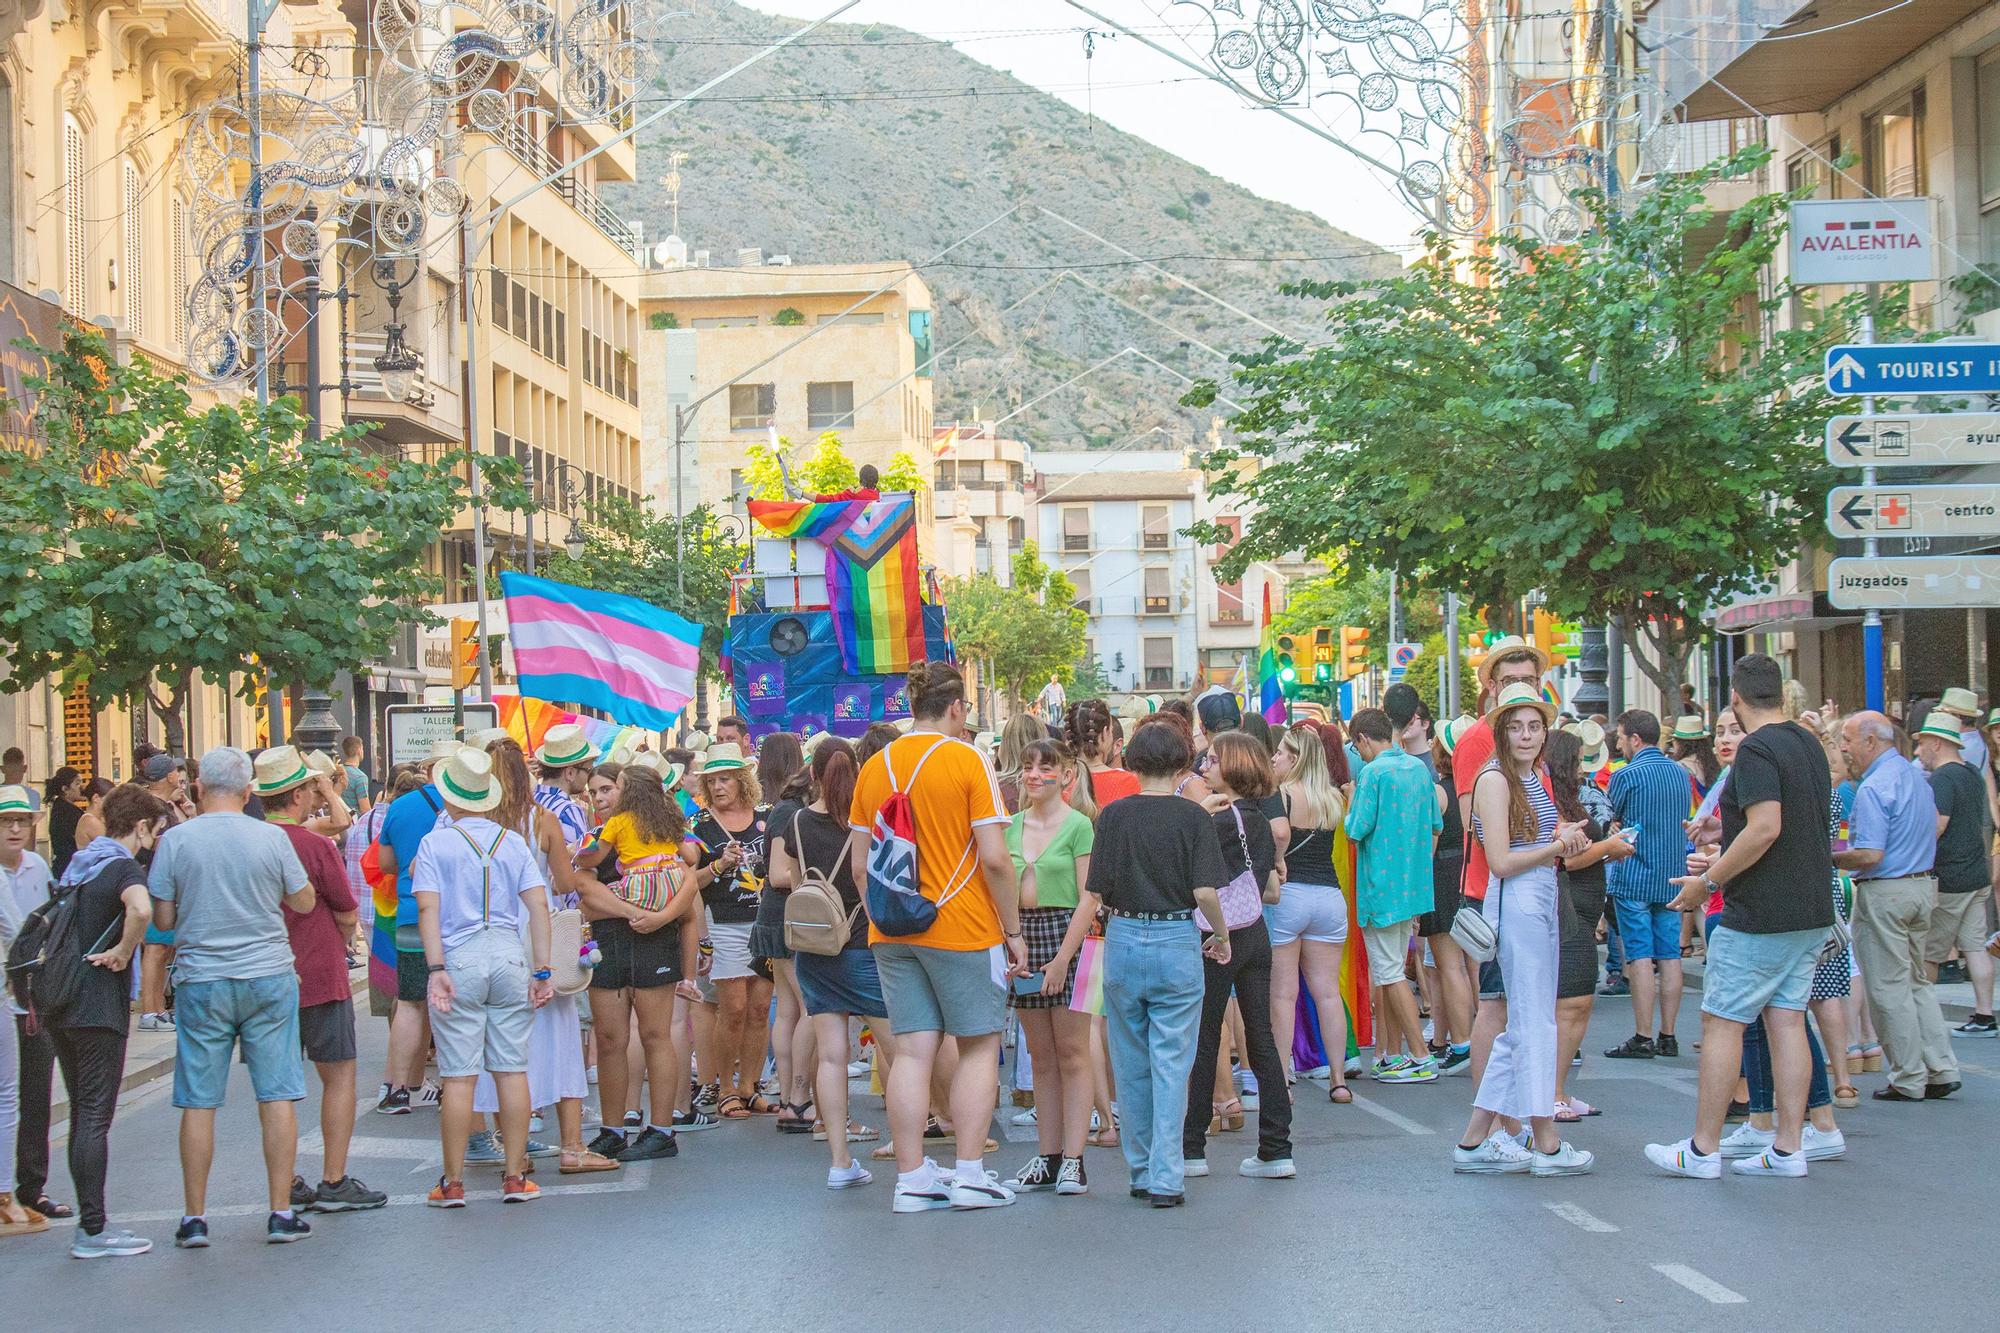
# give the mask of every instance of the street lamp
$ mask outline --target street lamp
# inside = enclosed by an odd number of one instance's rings
[[[573,561],[581,561],[586,548],[586,537],[576,519],[572,516],[570,529],[564,540],[564,546],[567,553]]]
[[[402,284],[394,279],[394,267],[392,263],[383,265],[389,272],[387,291],[389,306],[389,321],[385,329],[385,344],[383,352],[375,357],[373,363],[381,379],[385,395],[394,402],[405,402],[413,389],[416,376],[422,368],[421,363],[405,341],[405,326],[398,318]]]

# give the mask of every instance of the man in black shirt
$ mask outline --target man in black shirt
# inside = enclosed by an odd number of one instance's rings
[[[1681,912],[1698,911],[1719,887],[1725,904],[1722,918],[1709,943],[1704,981],[1703,1027],[1697,1124],[1693,1135],[1677,1143],[1647,1145],[1647,1158],[1670,1174],[1712,1180],[1721,1174],[1720,1138],[1740,1067],[1744,1029],[1763,1016],[1773,1064],[1777,1135],[1771,1148],[1731,1164],[1735,1174],[1804,1177],[1807,1159],[1801,1144],[1811,1068],[1804,1018],[1816,956],[1832,925],[1829,769],[1817,737],[1784,715],[1779,664],[1763,653],[1740,658],[1732,675],[1732,706],[1746,733],[1721,800],[1722,853],[1711,862],[1691,856],[1688,875],[1673,880],[1680,892],[1670,905]]]
[[[1986,905],[1992,894],[1989,855],[1990,831],[1985,784],[1980,774],[1964,760],[1964,738],[1957,716],[1941,710],[1931,713],[1917,734],[1917,757],[1928,771],[1940,825],[1934,868],[1938,881],[1938,894],[1924,948],[1925,967],[1935,981],[1938,968],[1956,948],[1963,959],[1974,991],[1974,1013],[1953,1031],[1962,1036],[1994,1036],[2000,1033],[1993,1009],[1994,959],[1984,951]]]

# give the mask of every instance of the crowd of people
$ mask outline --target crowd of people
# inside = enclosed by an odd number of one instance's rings
[[[1698,1108],[1688,1137],[1644,1151],[1667,1174],[1793,1177],[1847,1149],[1833,1112],[1858,1104],[1857,1076],[1880,1070],[1879,1102],[1938,1100],[1960,1088],[1951,1038],[1992,1036],[1995,771],[1973,695],[1954,689],[1910,731],[1884,715],[1806,710],[1768,656],[1739,659],[1726,708],[1571,719],[1545,698],[1541,650],[1507,638],[1481,661],[1477,712],[1441,721],[1403,684],[1345,720],[1271,725],[1222,690],[1123,713],[1052,687],[996,737],[970,732],[967,684],[953,665],[921,662],[907,676],[912,718],[858,736],[761,734],[735,716],[663,750],[601,755],[574,724],[551,727],[532,750],[499,729],[441,743],[371,799],[358,754],[216,748],[196,768],[155,751],[115,788],[61,769],[41,792],[0,785],[0,931],[10,943],[14,1020],[0,1035],[0,1237],[77,1216],[71,1252],[81,1258],[142,1254],[152,1242],[108,1225],[108,1145],[136,992],[139,1031],[173,1033],[184,1201],[176,1246],[207,1246],[207,1184],[232,1056],[240,1051],[261,1123],[273,1244],[309,1237],[307,1214],[373,1210],[388,1200],[349,1172],[359,1061],[351,967],[370,949],[395,961],[368,1006],[390,1035],[376,1113],[436,1112],[443,1168],[427,1203],[464,1208],[467,1164],[498,1165],[504,1202],[536,1200],[536,1162],[586,1175],[679,1155],[683,1135],[756,1119],[827,1143],[829,1190],[871,1185],[867,1160],[894,1163],[893,1212],[1006,1207],[1022,1193],[1087,1194],[1086,1147],[1121,1149],[1131,1197],[1170,1209],[1208,1172],[1211,1139],[1258,1121],[1244,1177],[1296,1177],[1291,1110],[1321,1049],[1329,1100],[1352,1103],[1351,1078],[1410,1085],[1467,1075],[1472,1111],[1450,1158],[1455,1172],[1555,1177],[1591,1171],[1596,1155],[1565,1137],[1602,1112],[1567,1087],[1597,998],[1630,996],[1634,1033],[1608,1059],[1677,1059],[1685,959],[1702,957]],[[1036,1151],[1010,1172],[988,1164],[1009,1010],[1025,1050]],[[50,1102],[58,1069],[68,1096],[74,1209],[48,1196]],[[1341,968],[1351,929],[1374,1028],[1371,1057],[1352,1056]],[[295,1171],[307,1063],[320,1082],[320,1179]],[[1934,981],[1949,960],[1973,982],[1975,1013],[1947,1030]],[[856,1118],[851,1080],[879,1076],[886,1127]]]

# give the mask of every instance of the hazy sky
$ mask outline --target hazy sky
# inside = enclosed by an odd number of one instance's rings
[[[1057,96],[1253,192],[1315,213],[1344,230],[1384,245],[1407,246],[1418,222],[1381,176],[1332,145],[1266,112],[1251,109],[1232,91],[1208,81],[1191,81],[1191,71],[1124,35],[1096,38],[1094,57],[1085,60],[1083,32],[1099,25],[1062,0],[863,0],[838,21],[889,24],[951,42],[965,54]],[[1165,0],[1085,0],[1093,9],[1173,45],[1149,6],[1165,12]],[[809,19],[830,10],[838,0],[741,0],[765,12]]]

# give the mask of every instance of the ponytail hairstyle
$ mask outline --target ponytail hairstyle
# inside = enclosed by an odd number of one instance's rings
[[[487,750],[493,762],[494,775],[501,783],[502,797],[500,804],[486,816],[502,827],[522,834],[534,846],[534,813],[533,784],[522,747],[512,737],[492,743]]]
[[[1101,808],[1094,794],[1094,782],[1088,760],[1072,751],[1070,755],[1072,778],[1067,795],[1069,804],[1096,824]]]
[[[1070,742],[1086,765],[1092,762],[1109,764],[1116,737],[1110,707],[1101,699],[1086,699],[1073,704],[1069,710],[1066,727]]]
[[[934,721],[942,718],[953,704],[965,701],[967,697],[963,677],[956,667],[948,663],[924,661],[913,664],[907,674],[907,691],[914,719],[925,721]]]
[[[44,806],[49,807],[62,796],[63,791],[82,776],[79,770],[71,766],[62,766],[44,783]]]
[[[846,740],[836,736],[828,736],[817,745],[809,767],[812,784],[819,800],[823,801],[829,816],[845,824],[852,802],[858,771],[853,749]]]
[[[1577,735],[1567,730],[1551,730],[1543,755],[1549,775],[1551,796],[1561,818],[1566,821],[1582,821],[1588,817],[1580,797],[1582,778],[1580,771],[1581,741]]]

